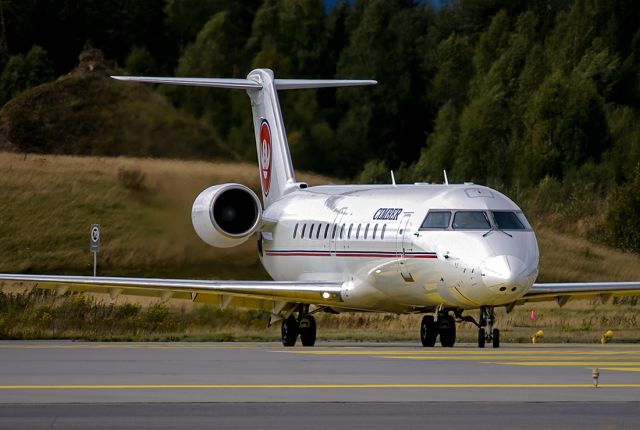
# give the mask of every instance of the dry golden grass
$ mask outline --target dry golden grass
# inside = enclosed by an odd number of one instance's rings
[[[258,173],[256,165],[243,163],[31,155],[0,153],[0,272],[90,274],[92,265],[88,241],[90,223],[101,223],[103,230],[103,246],[99,259],[99,273],[103,275],[254,279],[266,279],[267,275],[260,266],[253,239],[239,247],[221,250],[209,247],[200,241],[191,227],[190,205],[201,190],[215,183],[238,182],[258,189]],[[535,304],[540,319],[534,323],[529,320],[530,306],[522,307],[507,315],[501,309],[497,315],[506,340],[528,341],[535,330],[544,328],[547,341],[597,341],[604,330],[615,330],[617,340],[639,340],[637,305],[600,305],[583,301],[569,304],[561,309],[554,304]],[[542,254],[540,281],[640,280],[640,256],[597,245],[576,236],[538,226],[536,230]],[[386,340],[417,339],[420,315],[351,314],[347,315],[319,315],[320,338]],[[127,189],[118,179],[118,171],[139,169],[144,175],[143,190]],[[255,337],[278,338],[278,328],[272,328],[261,334],[254,333],[254,328],[231,325],[224,328],[234,339],[243,338],[242,333]],[[473,341],[476,335],[473,326],[462,324],[459,331],[461,341]],[[335,182],[322,176],[301,174],[300,179],[315,184]],[[135,299],[120,297],[117,304],[131,301],[147,305],[153,303],[148,299]],[[174,301],[170,306],[190,312],[193,305]],[[196,337],[205,335],[206,327],[190,329],[187,334]],[[5,293],[17,290],[5,286]]]
[[[245,163],[207,162],[150,159],[28,155],[0,153],[0,236],[0,271],[21,272],[91,274],[92,261],[88,246],[88,230],[91,223],[99,223],[102,227],[103,246],[99,256],[99,270],[102,275],[121,275],[228,278],[237,277],[263,279],[267,276],[259,264],[254,241],[250,240],[237,248],[222,250],[211,248],[199,240],[192,228],[190,214],[191,204],[200,191],[214,183],[239,182],[258,189],[258,171],[256,166]],[[139,169],[144,175],[143,190],[131,190],[119,183],[118,174],[123,169]],[[301,179],[314,184],[328,181],[320,176],[300,174]]]
[[[567,234],[562,234],[540,226],[536,231],[541,253],[541,267],[538,282],[572,282],[603,281],[607,280],[611,281],[640,280],[640,255],[624,252],[604,246],[592,243],[585,239]]]

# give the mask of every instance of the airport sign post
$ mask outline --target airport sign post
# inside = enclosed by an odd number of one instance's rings
[[[95,277],[97,274],[97,254],[100,248],[100,224],[92,224],[90,231],[90,239],[91,251],[93,254],[93,276]]]

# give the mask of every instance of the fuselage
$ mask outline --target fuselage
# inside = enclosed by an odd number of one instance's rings
[[[302,189],[286,195],[266,209],[263,215],[265,222],[260,247],[262,263],[274,280],[325,280],[343,282],[344,309],[403,313],[432,311],[438,307],[453,309],[468,309],[512,303],[525,294],[538,276],[539,252],[535,235],[519,207],[501,193],[489,188],[472,184],[456,185],[406,185],[321,186]]]

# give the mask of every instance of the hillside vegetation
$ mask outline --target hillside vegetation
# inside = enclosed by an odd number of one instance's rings
[[[374,87],[291,91],[279,93],[294,163],[300,169],[363,182],[386,182],[391,168],[400,182],[440,181],[444,168],[454,182],[475,181],[516,196],[530,212],[537,210],[529,201],[549,207],[564,223],[559,230],[623,249],[640,253],[640,197],[640,28],[640,2],[632,0],[553,0],[542,2],[523,0],[456,0],[434,9],[430,2],[403,0],[340,0],[330,7],[321,0],[111,0],[103,2],[5,0],[0,5],[5,22],[0,32],[0,103],[7,102],[0,115],[0,148],[29,152],[170,157],[209,159],[222,155],[253,161],[255,144],[248,101],[243,91],[111,82],[106,76],[116,66],[96,66],[99,51],[118,65],[120,72],[133,75],[243,77],[254,68],[271,68],[280,78],[374,78],[380,83]]]
[[[114,80],[108,76],[124,73],[103,60],[100,50],[87,50],[81,55],[79,65],[68,74],[53,81],[28,89],[9,101],[0,111],[0,149],[31,153],[98,155],[112,156],[116,155],[195,158],[207,158],[225,156],[231,154],[222,145],[213,128],[177,110],[162,96],[148,86],[133,85]]]
[[[208,185],[234,181],[258,189],[257,167],[253,164],[126,158],[27,155],[0,153],[0,236],[0,272],[92,274],[92,259],[89,250],[89,227],[93,222],[102,224],[102,249],[99,255],[99,275],[119,276],[176,277],[243,279],[268,279],[260,265],[254,241],[250,240],[239,247],[221,250],[207,246],[198,239],[191,226],[190,207],[197,194]],[[101,339],[278,340],[278,328],[265,329],[269,315],[264,312],[219,311],[212,307],[173,300],[164,305],[153,300],[121,297],[114,302],[107,296],[80,298],[74,295],[57,298],[43,292],[24,293],[21,286],[5,285],[0,296],[0,337],[23,338],[73,337]],[[597,341],[604,330],[613,329],[618,340],[639,340],[637,300],[625,299],[619,304],[602,305],[589,301],[571,302],[563,309],[552,303],[534,305],[540,316],[535,324],[528,320],[530,307],[517,308],[510,316],[499,310],[499,324],[507,341],[528,341],[534,329],[545,329],[548,341]],[[548,281],[640,280],[640,256],[591,243],[584,239],[543,226],[539,219],[532,217],[542,252],[540,280]],[[370,314],[319,315],[320,336],[324,339],[417,339],[418,316],[401,316]],[[312,184],[332,182],[329,178],[301,173],[300,178]],[[473,341],[476,333],[471,326],[461,325],[461,340]],[[124,180],[122,172],[135,172],[140,181]]]
[[[90,274],[93,261],[89,252],[89,228],[92,223],[102,224],[102,249],[99,255],[99,274],[104,275],[120,275],[255,279],[264,279],[266,275],[259,264],[255,241],[251,240],[236,248],[221,250],[207,246],[196,235],[191,224],[191,205],[200,191],[213,184],[228,182],[240,182],[258,190],[258,170],[255,165],[240,163],[142,159],[132,158],[85,157],[0,153],[0,217],[0,271],[13,272]],[[328,182],[324,177],[301,174],[301,179],[311,183]],[[128,173],[137,174],[142,180],[132,182],[124,177]]]

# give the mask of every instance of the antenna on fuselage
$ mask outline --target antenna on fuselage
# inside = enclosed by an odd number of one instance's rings
[[[391,181],[393,186],[397,186],[396,185],[394,174],[392,169],[390,172],[391,176]]]
[[[444,177],[444,181],[445,185],[449,185],[446,170],[443,170]]]

